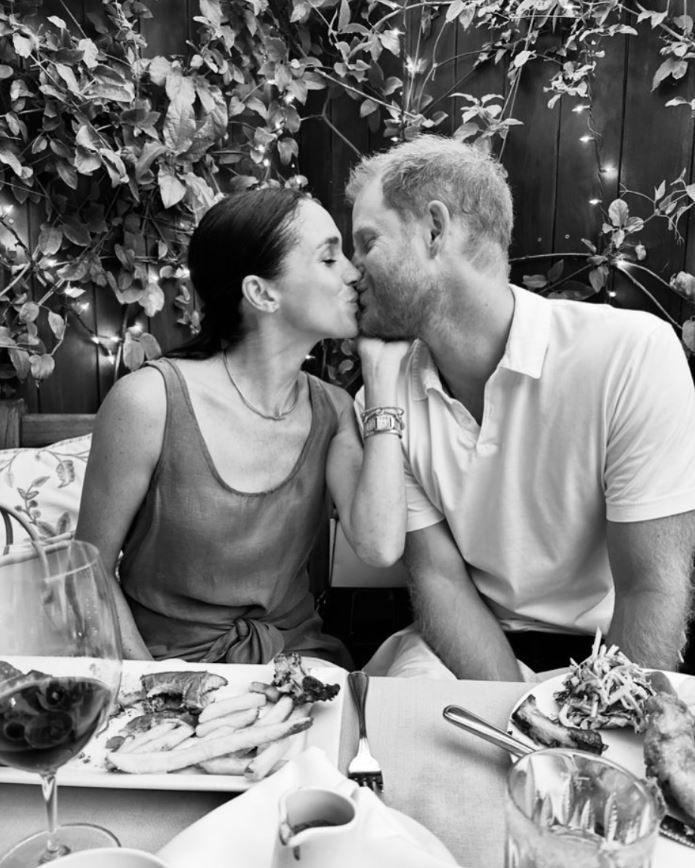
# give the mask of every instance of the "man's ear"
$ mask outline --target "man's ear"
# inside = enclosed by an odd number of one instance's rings
[[[244,297],[254,310],[269,313],[273,313],[279,308],[279,303],[275,289],[270,282],[256,275],[246,275],[242,281],[242,292]]]
[[[451,219],[449,211],[446,205],[442,202],[438,200],[431,200],[428,205],[428,215],[427,224],[429,233],[428,244],[429,251],[431,256],[436,256],[440,251],[449,233],[451,224]]]

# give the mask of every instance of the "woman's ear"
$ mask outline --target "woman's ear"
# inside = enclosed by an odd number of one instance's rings
[[[427,226],[429,234],[428,241],[428,248],[431,256],[436,256],[441,250],[443,245],[446,240],[450,230],[451,224],[451,219],[449,211],[446,205],[442,202],[438,200],[433,200],[428,204],[427,219]]]
[[[275,290],[272,283],[256,275],[246,275],[242,281],[242,292],[244,297],[254,310],[267,313],[274,313],[279,308],[279,301]]]

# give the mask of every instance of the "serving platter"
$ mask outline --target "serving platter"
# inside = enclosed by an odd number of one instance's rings
[[[601,728],[600,735],[607,746],[603,756],[623,766],[640,777],[645,776],[645,770],[642,752],[642,736],[628,728],[609,729]],[[566,674],[560,674],[530,687],[517,701],[511,711],[507,726],[507,733],[533,747],[540,747],[532,739],[520,730],[513,720],[513,714],[528,696],[534,696],[541,712],[553,718],[557,717],[559,707],[553,695],[562,689]],[[667,676],[680,698],[695,712],[695,677],[666,671]]]
[[[120,731],[128,720],[140,713],[130,708],[126,713],[110,719],[106,727],[93,738],[79,755],[58,770],[57,781],[60,786],[168,790],[241,792],[254,785],[241,775],[219,775],[187,770],[163,774],[126,774],[109,771],[105,768],[106,742]],[[324,666],[306,665],[307,671],[322,681],[341,686],[337,696],[329,702],[315,702],[311,710],[313,725],[306,731],[293,736],[287,759],[310,746],[321,748],[332,763],[338,764],[342,715],[347,671],[328,664]],[[238,687],[240,693],[245,692],[252,681],[271,682],[274,670],[273,664],[259,665],[193,663],[181,660],[124,661],[119,694],[131,693],[139,687],[139,680],[142,675],[155,672],[193,670],[207,671],[224,677],[231,688]],[[68,664],[65,658],[8,658],[4,659],[21,669],[35,668],[50,674],[91,674],[89,658],[83,658],[81,666],[76,668],[72,659]],[[0,783],[39,784],[38,775],[0,765]]]

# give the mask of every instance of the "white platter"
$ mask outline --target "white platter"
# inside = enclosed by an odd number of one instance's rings
[[[253,785],[242,776],[218,775],[186,771],[164,774],[125,774],[107,771],[102,764],[106,752],[105,742],[122,728],[128,717],[120,716],[111,720],[106,728],[95,736],[79,756],[67,763],[57,771],[57,781],[60,786],[169,790],[240,792]],[[309,673],[327,683],[338,683],[341,689],[333,701],[314,703],[311,714],[314,722],[309,730],[293,737],[293,745],[287,757],[293,756],[310,746],[321,748],[336,766],[338,761],[346,672],[337,666],[307,666]],[[141,675],[158,671],[203,670],[223,676],[230,686],[237,686],[242,693],[252,681],[271,681],[274,665],[203,664],[177,660],[158,661],[124,661],[120,692],[136,690]],[[60,658],[47,658],[17,659],[5,658],[25,672],[27,665],[52,674],[61,674],[65,661]],[[38,775],[0,765],[0,783],[38,784]],[[89,661],[85,661],[87,675]]]
[[[628,769],[640,777],[644,777],[645,771],[642,753],[642,737],[626,727],[619,729],[600,729],[601,736],[607,747],[603,755]],[[546,715],[556,717],[559,709],[554,697],[555,693],[561,690],[566,676],[561,674],[533,686],[523,694],[515,704],[508,720],[507,730],[509,734],[534,747],[540,747],[519,729],[512,719],[512,715],[525,699],[531,695],[535,696],[538,708]],[[695,677],[670,672],[666,674],[680,698],[690,706],[695,708]]]

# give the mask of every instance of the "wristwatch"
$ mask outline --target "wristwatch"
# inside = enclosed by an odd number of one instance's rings
[[[363,428],[363,434],[365,438],[376,434],[385,433],[393,433],[400,437],[402,436],[403,425],[402,420],[394,413],[386,412],[371,414],[364,423]]]

